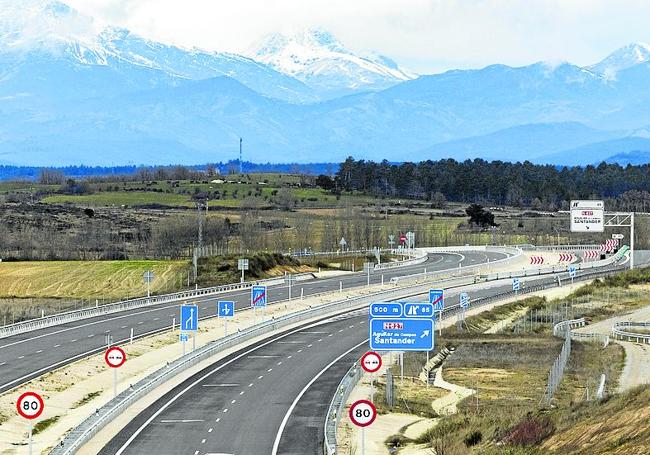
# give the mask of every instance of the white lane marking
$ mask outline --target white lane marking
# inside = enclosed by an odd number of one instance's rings
[[[228,412],[228,408],[225,408],[223,411],[223,413],[227,413]]]
[[[43,352],[43,350],[37,350],[36,353],[38,354]]]
[[[235,404],[236,403],[236,399],[233,399],[231,402],[231,404]]]
[[[278,344],[302,344],[305,342],[297,341],[285,341],[281,342],[276,343]]]
[[[208,433],[211,433],[213,430],[213,428],[209,428]]]
[[[73,339],[72,341],[71,339],[71,343],[73,343],[77,341],[77,339]]]
[[[302,390],[294,400],[284,417],[276,435],[271,455],[277,455],[280,442],[283,433],[291,414],[295,408],[298,402],[307,391],[326,371],[343,358],[356,349],[368,342],[368,339],[366,339],[353,347],[335,359],[316,375]]]
[[[262,379],[263,377],[263,375],[261,375],[257,377],[259,378],[257,379]]]
[[[253,387],[253,383],[250,383],[248,387]]]
[[[123,329],[127,328],[127,326],[122,326],[121,329]]]
[[[217,423],[220,422],[221,418],[217,418],[216,421]]]
[[[327,332],[321,331],[305,331],[301,333],[308,334],[327,334]]]
[[[152,320],[157,321],[161,318],[157,317]]]
[[[0,362],[0,366],[4,366],[6,363],[7,362],[2,362],[1,364]]]
[[[143,324],[143,321],[141,321],[136,324],[140,325]]]
[[[205,444],[206,440],[207,439],[202,439],[201,444]]]
[[[243,396],[245,392],[244,391],[240,391],[240,397],[242,394]]]
[[[269,368],[267,371],[267,372],[271,372],[272,370],[272,368]]]
[[[320,339],[318,339],[317,342],[322,342],[322,338]]]
[[[281,356],[277,355],[250,355],[246,357],[250,359],[262,359],[277,358]]]
[[[109,330],[107,330],[103,333],[110,333],[111,332],[110,328]]]
[[[90,336],[89,334],[87,338],[91,338],[94,337],[94,334],[91,334]]]
[[[291,359],[292,357],[292,355],[288,355],[287,358],[287,359]]]
[[[194,455],[198,455],[199,453],[198,449],[197,451],[195,451]]]
[[[226,383],[224,384],[203,384],[202,387],[237,387],[240,385],[238,384],[233,383],[231,384]]]
[[[179,392],[163,405],[136,430],[133,433],[124,443],[114,455],[122,455],[129,446],[142,432],[152,422],[164,411],[186,393],[215,373],[221,370],[231,364],[245,357],[252,352],[274,343],[289,336],[300,333],[302,329],[296,329],[296,330],[286,333],[250,349],[224,363],[202,376]],[[215,421],[219,422],[220,418]],[[366,343],[366,341],[360,344]]]
[[[301,353],[302,351],[302,349],[300,349],[296,351],[298,352],[296,353]]]
[[[334,334],[329,334],[328,337],[332,337],[333,335]]]
[[[18,357],[18,359],[22,359],[26,356],[22,355]]]
[[[164,423],[189,423],[204,422],[204,420],[192,419],[180,419],[176,420],[174,419],[170,419],[168,420],[162,420],[159,422]]]
[[[61,346],[60,344],[56,344],[58,345],[54,345],[53,348],[57,348]]]
[[[278,362],[277,363],[278,366],[282,365],[282,361],[280,361]]]
[[[312,344],[310,344],[306,347],[310,348],[314,345]]]

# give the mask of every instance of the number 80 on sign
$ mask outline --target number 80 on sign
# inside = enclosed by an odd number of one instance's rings
[[[377,411],[373,403],[368,400],[358,400],[351,405],[349,411],[349,416],[352,423],[359,427],[367,427],[373,423],[377,416]]]
[[[18,413],[24,418],[30,420],[38,418],[44,412],[44,401],[39,394],[32,392],[26,392],[19,397],[16,404]]]

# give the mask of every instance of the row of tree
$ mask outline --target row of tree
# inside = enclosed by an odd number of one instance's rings
[[[480,159],[458,162],[452,159],[411,163],[392,164],[386,161],[379,163],[350,158],[340,165],[335,179],[340,190],[359,191],[379,197],[397,197],[435,200],[442,194],[447,200],[460,202],[520,206],[538,205],[536,208],[553,210],[567,207],[568,201],[579,198],[615,198],[629,191],[650,191],[650,165],[632,166],[623,167],[617,164],[602,163],[597,166],[575,167],[558,167],[550,165],[536,165],[530,162],[514,163],[497,161],[489,162]]]

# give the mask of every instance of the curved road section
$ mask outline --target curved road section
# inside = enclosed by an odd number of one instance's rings
[[[78,321],[4,338],[0,347],[0,393],[14,388],[38,376],[77,360],[97,353],[106,348],[106,337],[110,335],[115,345],[129,340],[132,328],[136,338],[153,334],[171,328],[174,317],[179,324],[179,302],[168,303]],[[371,273],[370,284],[380,284],[383,276],[386,282],[394,277],[417,273],[456,268],[460,265],[466,267],[488,261],[492,262],[508,257],[506,253],[476,251],[459,254],[450,253],[430,254],[426,262],[418,265],[408,266]],[[344,289],[367,285],[367,276],[362,272],[323,279],[312,280],[293,285],[293,295],[298,294],[301,287],[305,296],[338,290],[341,282]],[[216,313],[216,300],[234,300],[239,311],[250,307],[250,290],[246,290],[187,300],[199,305],[199,319],[214,317]],[[288,299],[288,289],[286,285],[269,286],[269,303],[273,303]]]
[[[328,405],[343,375],[367,350],[368,328],[367,308],[342,316],[329,318],[319,323],[291,331],[244,349],[206,368],[181,384],[142,411],[99,452],[104,455],[117,454],[166,453],[204,455],[214,454],[259,455],[263,454],[304,455],[321,453],[323,445],[323,429]],[[474,299],[501,294],[512,289],[511,279],[471,285],[462,289],[471,292]],[[528,277],[525,282],[531,286],[557,282],[554,276]],[[456,301],[461,289],[453,289],[448,294],[448,299]],[[426,295],[406,300],[422,302]]]

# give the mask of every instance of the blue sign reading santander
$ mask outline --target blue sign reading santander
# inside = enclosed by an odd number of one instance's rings
[[[431,351],[434,347],[434,322],[432,318],[411,319],[393,318],[383,318],[379,319],[370,319],[369,330],[370,349],[378,351]]]

